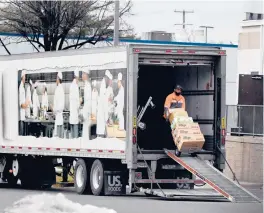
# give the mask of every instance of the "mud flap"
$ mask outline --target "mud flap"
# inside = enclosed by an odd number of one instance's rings
[[[122,195],[126,194],[126,187],[123,173],[119,171],[105,171],[104,174],[104,187],[105,195]]]

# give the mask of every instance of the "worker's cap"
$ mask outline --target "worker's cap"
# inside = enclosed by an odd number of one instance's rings
[[[95,79],[93,82],[92,80],[92,85],[95,87],[97,83],[97,81]]]
[[[84,68],[83,71],[85,73],[89,75],[90,74],[90,70],[88,68]]]
[[[77,69],[75,70],[74,71],[74,75],[75,77],[79,77],[79,70]]]
[[[58,78],[62,80],[62,76],[63,77],[61,72],[58,72],[57,75]]]
[[[33,83],[31,79],[30,78],[29,83],[32,87]]]
[[[22,70],[21,73],[21,79],[25,74],[26,76],[26,71],[24,70]]]
[[[105,74],[108,78],[111,78],[111,74],[109,70],[107,70],[106,69]]]
[[[118,80],[121,81],[122,79],[122,73],[118,73]]]
[[[44,89],[45,87],[46,89],[46,85],[47,86],[45,82],[43,84]]]
[[[173,89],[178,89],[182,90],[183,88],[179,85],[178,84],[174,86],[176,87]]]

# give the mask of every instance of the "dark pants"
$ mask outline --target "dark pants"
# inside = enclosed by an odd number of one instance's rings
[[[41,133],[42,127],[39,123],[31,123],[30,125],[31,135],[32,135],[36,137],[40,137]]]
[[[57,137],[62,138],[64,138],[63,129],[64,131],[63,126],[64,125],[57,125]]]
[[[79,134],[78,129],[78,124],[71,124],[71,134],[72,138],[78,138],[78,132]]]
[[[24,121],[19,121],[19,135],[21,136],[25,136],[25,125]]]

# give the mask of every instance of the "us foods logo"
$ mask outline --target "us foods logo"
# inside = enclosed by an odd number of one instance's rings
[[[110,191],[121,192],[122,190],[121,177],[119,176],[108,176],[108,190]]]

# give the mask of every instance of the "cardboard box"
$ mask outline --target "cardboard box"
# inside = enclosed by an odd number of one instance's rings
[[[188,113],[182,108],[174,108],[169,110],[171,111],[169,112],[174,113],[179,113],[184,112]]]
[[[173,135],[176,137],[183,134],[191,134],[198,135],[202,134],[200,130],[201,129],[177,129],[173,130]]]
[[[179,123],[175,125],[175,129],[193,129],[200,130],[199,124],[197,123]]]
[[[173,121],[175,117],[181,116],[184,117],[188,117],[188,113],[183,109],[181,108],[177,108],[175,109],[170,109],[170,113],[169,118],[170,123],[172,123],[172,121]]]
[[[171,129],[175,129],[176,125],[176,124],[181,123],[193,123],[193,119],[191,117],[187,117],[179,116],[177,117],[175,117],[173,121],[171,123]]]
[[[178,117],[176,117],[172,120],[171,124],[182,123],[193,123],[193,121],[192,117],[176,116]]]
[[[107,134],[107,137],[110,138],[125,138],[126,136],[126,131],[124,130],[122,131],[118,130],[118,125],[114,125],[112,126],[107,126],[106,130]]]
[[[177,147],[179,151],[183,152],[187,152],[200,151],[202,148],[204,144],[205,140],[203,134],[181,134],[174,138],[175,145],[177,146]]]

